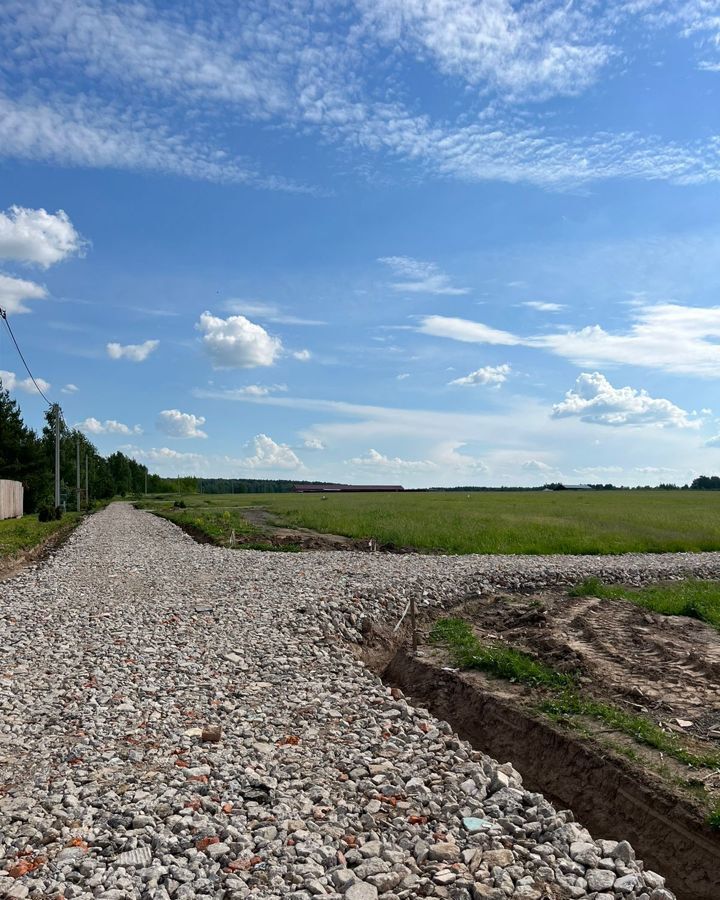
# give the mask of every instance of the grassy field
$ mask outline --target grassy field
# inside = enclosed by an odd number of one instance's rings
[[[233,517],[241,506],[264,506],[284,523],[404,547],[455,554],[476,553],[580,554],[720,550],[720,492],[682,491],[654,492],[618,491],[610,492],[524,492],[478,493],[448,492],[381,494],[329,494],[325,496],[296,494],[192,495],[183,498],[191,509],[229,511]]]
[[[70,530],[77,522],[80,516],[76,513],[68,513],[59,521],[40,523],[36,515],[27,515],[20,519],[10,519],[0,521],[0,558],[11,556],[30,549],[61,530]]]
[[[676,615],[693,617],[720,628],[720,582],[690,579],[651,585],[640,588],[630,588],[620,585],[603,584],[598,578],[590,578],[575,587],[569,592],[571,596],[588,596],[611,599],[623,599],[664,615]]]

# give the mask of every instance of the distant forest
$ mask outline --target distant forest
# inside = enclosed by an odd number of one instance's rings
[[[166,478],[149,472],[148,467],[118,451],[104,458],[81,431],[70,428],[61,420],[61,497],[70,509],[77,504],[77,446],[79,442],[81,465],[81,490],[85,485],[85,459],[88,463],[90,501],[145,493],[205,493],[209,494],[290,493],[295,484],[321,484],[325,482],[281,479],[233,478],[200,478],[193,476]],[[24,424],[18,402],[13,400],[0,381],[0,478],[23,482],[25,489],[25,512],[33,512],[54,502],[54,419],[50,409],[45,413],[45,424],[40,435]],[[655,487],[639,487],[632,490],[720,490],[720,475],[696,477],[690,485],[661,484]],[[549,483],[538,487],[488,487],[473,485],[448,488],[439,487],[426,489],[432,491],[516,491],[567,490],[569,486],[558,483]],[[594,490],[612,490],[627,489],[609,483],[588,485]]]

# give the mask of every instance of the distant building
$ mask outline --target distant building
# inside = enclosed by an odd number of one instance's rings
[[[568,484],[563,484],[557,489],[562,490],[592,490],[592,486],[587,484],[580,484],[576,485]]]
[[[293,493],[338,493],[361,492],[399,492],[404,491],[403,486],[397,485],[357,485],[335,484],[296,484],[293,488]]]

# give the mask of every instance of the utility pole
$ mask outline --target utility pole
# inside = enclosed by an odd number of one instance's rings
[[[59,404],[55,404],[54,408],[55,416],[55,507],[59,508],[61,503],[60,492],[60,408]]]
[[[80,437],[78,433],[76,440],[76,504],[78,514],[81,510],[81,485],[80,462]]]
[[[85,501],[88,509],[90,504],[89,485],[89,458],[86,452],[85,459]]]
[[[145,494],[147,497],[148,491],[148,472],[146,468],[145,475]]]

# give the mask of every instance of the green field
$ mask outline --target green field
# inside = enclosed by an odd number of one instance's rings
[[[227,512],[237,523],[241,507],[260,506],[267,508],[280,523],[364,539],[373,538],[382,544],[455,554],[477,553],[538,554],[580,554],[720,550],[720,491],[609,491],[605,492],[449,492],[365,494],[301,494],[184,495],[184,500],[193,511],[201,509],[212,518]],[[169,509],[169,501],[149,501],[149,505]]]
[[[14,555],[32,548],[59,531],[70,531],[79,519],[78,513],[67,513],[61,520],[42,523],[38,521],[37,515],[27,515],[19,519],[0,520],[0,558]]]

